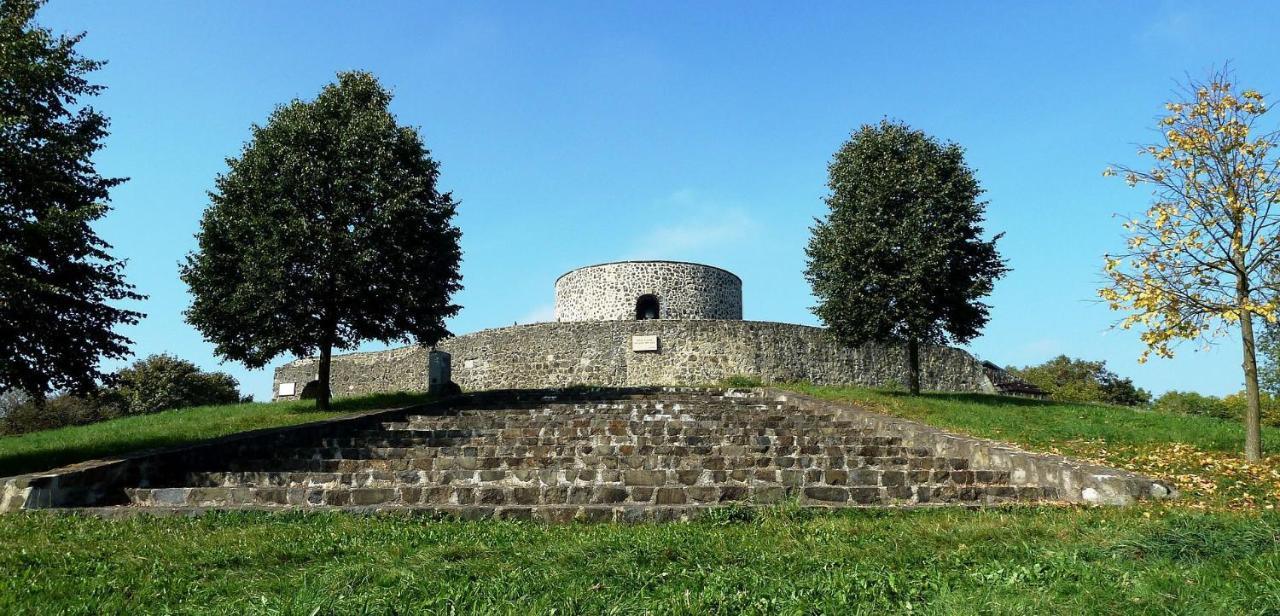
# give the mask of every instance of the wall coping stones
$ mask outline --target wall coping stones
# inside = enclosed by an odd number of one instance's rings
[[[566,272],[558,277],[555,282],[575,272],[598,267],[623,264],[650,264],[654,263],[684,265],[689,265],[716,270],[720,271],[736,278],[741,282],[743,281],[738,275],[726,269],[706,264],[687,261],[671,260],[665,260],[641,259],[639,260],[622,260],[599,263],[580,267]]]
[[[1009,471],[1012,485],[1045,485],[1058,487],[1061,498],[1065,501],[1105,505],[1128,505],[1140,500],[1173,498],[1178,495],[1177,490],[1167,483],[1136,473],[1086,462],[1060,455],[1027,451],[1007,443],[950,432],[927,424],[875,412],[852,404],[826,400],[786,390],[767,388],[767,392],[779,401],[786,401],[806,409],[835,411],[843,419],[856,422],[885,435],[902,437],[904,445],[931,448],[937,456],[970,458],[974,465],[994,470]]]

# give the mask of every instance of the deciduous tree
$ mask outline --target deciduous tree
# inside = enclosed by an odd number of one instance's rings
[[[228,160],[228,171],[218,177],[198,233],[198,249],[188,256],[181,273],[194,298],[186,318],[215,345],[217,353],[256,369],[284,352],[299,356],[319,353],[317,408],[328,408],[331,351],[352,348],[363,340],[435,342],[448,334],[443,321],[460,309],[449,300],[460,287],[460,231],[451,223],[457,206],[449,193],[437,191],[439,168],[415,128],[398,125],[388,108],[392,96],[367,72],[343,72],[312,101],[297,100],[276,109],[264,126],[253,126],[252,137],[239,156]]]
[[[1153,201],[1145,213],[1126,221],[1127,250],[1106,256],[1104,269],[1109,281],[1098,293],[1114,309],[1131,313],[1118,323],[1119,328],[1138,328],[1147,347],[1140,358],[1143,362],[1151,354],[1171,358],[1177,341],[1210,339],[1237,330],[1243,346],[1242,366],[1247,400],[1245,455],[1250,461],[1262,458],[1259,395],[1254,329],[1255,318],[1274,323],[1279,306],[1274,279],[1280,248],[1280,175],[1276,131],[1263,129],[1258,123],[1267,110],[1262,93],[1237,87],[1226,69],[1211,73],[1206,80],[1190,80],[1166,106],[1167,114],[1159,120],[1160,140],[1141,147],[1139,153],[1153,159],[1149,169],[1117,165],[1104,173],[1124,177],[1129,185],[1151,188]]]
[[[101,360],[127,358],[131,341],[116,331],[119,326],[134,324],[144,315],[118,306],[118,302],[142,299],[123,278],[123,263],[109,255],[110,246],[97,235],[91,225],[108,213],[109,190],[125,180],[100,176],[91,160],[107,135],[108,119],[85,102],[103,89],[86,78],[104,63],[79,56],[75,48],[84,35],[58,36],[33,22],[41,1],[7,0],[0,4],[0,390],[19,389],[41,400],[52,390],[88,391],[105,376],[99,368]]]
[[[1145,390],[1135,386],[1130,378],[1121,377],[1107,368],[1105,361],[1090,361],[1061,355],[1038,365],[1007,369],[1011,374],[1037,386],[1048,393],[1051,399],[1066,402],[1081,402],[1133,406],[1145,405],[1151,402],[1151,394]]]
[[[813,311],[842,342],[852,345],[874,342],[905,344],[909,388],[913,395],[920,392],[920,346],[924,344],[963,343],[975,338],[988,320],[988,306],[981,301],[1007,269],[996,249],[997,238],[984,239],[982,189],[965,161],[961,146],[942,142],[900,123],[886,121],[861,127],[836,153],[829,166],[828,216],[812,227],[806,275],[819,302]]]

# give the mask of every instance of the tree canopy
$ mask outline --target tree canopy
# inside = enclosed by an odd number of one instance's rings
[[[366,72],[345,72],[313,101],[295,100],[274,110],[266,124],[252,126],[252,136],[238,157],[227,159],[228,171],[218,176],[197,235],[199,249],[189,254],[180,272],[194,297],[186,318],[214,345],[218,354],[256,369],[281,354],[320,355],[318,407],[328,407],[329,360],[333,349],[351,349],[364,340],[434,342],[448,334],[443,320],[460,310],[450,299],[460,288],[460,231],[451,223],[457,207],[450,193],[437,190],[439,169],[416,128],[398,125],[388,108],[392,95]]]
[[[906,343],[909,384],[912,393],[919,393],[920,371],[918,352],[920,344],[964,343],[977,336],[987,322],[989,307],[981,301],[1007,269],[996,249],[996,238],[984,240],[982,188],[964,160],[963,148],[953,143],[943,143],[902,123],[886,121],[860,128],[835,154],[829,168],[828,218],[816,222],[807,248],[808,264],[806,275],[819,302],[813,311],[838,338],[851,346],[869,342]]]
[[[1151,393],[1135,386],[1130,378],[1121,377],[1107,368],[1105,361],[1090,361],[1061,355],[1038,365],[1006,369],[1012,374],[1038,387],[1048,393],[1051,399],[1066,402],[1082,402],[1132,406],[1147,405],[1151,400]]]
[[[143,314],[115,306],[117,302],[142,299],[123,278],[123,263],[109,255],[110,246],[90,226],[109,211],[109,190],[125,180],[102,177],[91,160],[107,135],[108,119],[84,101],[103,90],[86,78],[104,63],[79,56],[75,48],[84,35],[59,36],[33,23],[41,3],[30,0],[6,0],[0,4],[0,350],[0,389],[20,389],[39,399],[54,390],[88,391],[106,375],[99,368],[101,360],[127,358],[131,341],[116,331],[119,326],[136,324]]]
[[[1150,188],[1152,201],[1145,214],[1130,218],[1123,224],[1128,236],[1126,250],[1105,256],[1104,271],[1109,281],[1098,293],[1113,309],[1130,313],[1119,322],[1121,329],[1137,328],[1147,348],[1139,360],[1151,354],[1171,358],[1175,344],[1187,340],[1208,341],[1238,328],[1243,348],[1242,366],[1247,396],[1245,457],[1253,461],[1261,458],[1260,406],[1254,328],[1255,318],[1273,323],[1280,314],[1275,274],[1280,262],[1280,180],[1279,133],[1262,128],[1260,121],[1267,108],[1262,93],[1236,87],[1228,70],[1212,72],[1206,80],[1187,82],[1176,99],[1165,104],[1167,114],[1159,120],[1161,140],[1141,147],[1139,153],[1153,159],[1150,168],[1122,166],[1105,170],[1104,175],[1122,175],[1129,185]]]

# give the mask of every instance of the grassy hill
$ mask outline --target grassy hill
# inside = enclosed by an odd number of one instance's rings
[[[1166,414],[1143,409],[1087,404],[1072,404],[977,394],[930,393],[915,398],[901,393],[857,388],[819,387],[799,384],[788,386],[792,390],[822,398],[849,402],[958,432],[1014,443],[1028,449],[1064,454],[1171,480],[1182,493],[1179,506],[1246,509],[1280,507],[1280,456],[1271,456],[1257,464],[1246,464],[1241,455],[1245,433],[1240,422],[1201,416]],[[1263,428],[1264,451],[1280,451],[1280,428]]]
[[[959,431],[1097,459],[1172,479],[1186,495],[1177,501],[1120,508],[1049,506],[985,510],[857,510],[825,514],[789,507],[754,512],[730,509],[694,523],[657,525],[551,525],[496,521],[470,522],[323,514],[223,513],[194,518],[141,518],[109,520],[39,513],[0,516],[0,585],[0,613],[212,613],[239,614],[434,613],[687,614],[790,613],[1067,614],[1090,613],[1275,613],[1280,607],[1280,516],[1274,509],[1280,490],[1280,455],[1250,466],[1236,454],[1243,432],[1234,422],[1087,405],[1071,405],[992,397],[933,394],[916,399],[882,391],[796,386],[809,394],[851,401]],[[282,405],[272,417],[320,416]],[[1280,434],[1271,429],[1264,435],[1270,448],[1280,447]],[[112,439],[106,423],[96,435]],[[137,436],[115,440],[122,447]]]
[[[45,470],[73,463],[152,448],[180,445],[245,431],[311,422],[364,410],[403,406],[427,400],[423,395],[393,394],[336,399],[330,412],[315,411],[313,401],[238,404],[177,409],[154,414],[125,417],[97,423],[18,435],[0,437],[0,477]]]

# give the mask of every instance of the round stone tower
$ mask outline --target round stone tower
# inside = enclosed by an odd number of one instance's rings
[[[583,267],[564,274],[555,283],[556,300],[555,313],[557,321],[592,321],[666,319],[709,319],[742,320],[742,298],[741,279],[732,273],[720,268],[700,264],[668,261],[626,261]]]

